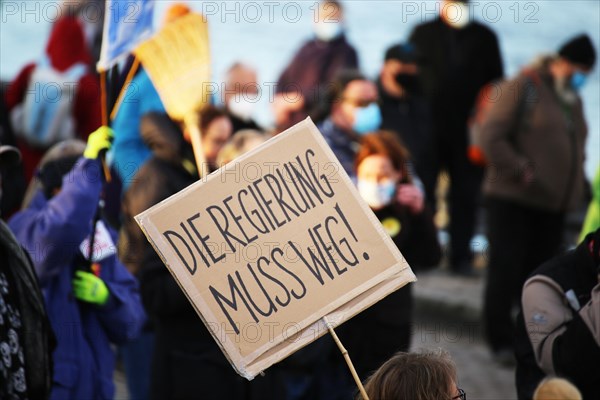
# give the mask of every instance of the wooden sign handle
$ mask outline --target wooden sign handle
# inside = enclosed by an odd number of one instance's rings
[[[370,400],[359,377],[352,362],[348,352],[341,342],[339,338],[335,332],[332,324],[328,321],[327,317],[322,317],[323,321],[328,329],[328,330],[342,354],[349,368],[353,378],[361,394],[363,400]]]
[[[202,148],[202,140],[200,128],[199,129],[200,121],[197,112],[190,112],[185,116],[184,121],[185,127],[188,131],[190,135],[192,143],[193,150],[198,171],[199,177],[202,178],[208,175],[208,166],[203,153]]]

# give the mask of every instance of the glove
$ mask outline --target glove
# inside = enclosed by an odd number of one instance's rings
[[[113,137],[113,130],[106,126],[102,126],[99,128],[89,136],[86,148],[83,154],[85,158],[90,159],[96,159],[100,153],[104,150],[108,150],[111,146],[112,141]]]
[[[101,306],[107,303],[110,293],[105,283],[98,277],[91,273],[79,270],[75,272],[76,277],[73,281],[73,288],[75,297],[79,300]]]

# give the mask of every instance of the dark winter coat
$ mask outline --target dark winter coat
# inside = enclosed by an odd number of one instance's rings
[[[360,377],[367,377],[397,351],[408,351],[410,345],[411,327],[413,311],[412,284],[408,284],[380,301],[343,324],[338,330],[338,334],[351,356]],[[418,214],[413,214],[405,207],[395,204],[374,212],[412,269],[416,271],[420,268],[430,268],[440,263],[441,251],[431,213],[426,209]]]
[[[303,112],[295,116],[290,126],[306,117],[326,92],[330,83],[334,80],[339,71],[346,69],[358,69],[358,58],[356,50],[347,42],[345,35],[339,37],[328,42],[317,39],[310,40],[302,46],[282,73],[276,87],[276,93],[291,92],[299,92],[303,95],[305,103]]]
[[[591,233],[577,248],[547,262],[534,271],[524,286],[522,301],[523,310],[518,319],[515,344],[517,360],[516,382],[519,399],[531,399],[535,388],[546,375],[566,377],[581,391],[584,399],[600,399],[600,383],[597,365],[600,358],[600,284],[598,280],[598,271],[600,254],[591,255],[590,244],[594,237]],[[600,240],[600,234],[596,233],[595,240]],[[599,252],[597,245],[594,251]]]
[[[160,261],[154,250],[133,218],[138,214],[179,191],[197,180],[194,164],[189,160],[193,160],[193,154],[190,145],[184,142],[180,129],[170,120],[166,114],[153,112],[142,116],[140,123],[140,132],[145,145],[152,150],[153,154],[141,167],[123,197],[122,208],[123,222],[121,259],[132,274],[137,275],[144,264],[142,259],[155,257]],[[191,168],[192,173],[185,167]]]
[[[380,81],[377,82],[379,94],[382,119],[381,129],[393,131],[398,135],[409,151],[416,165],[418,174],[421,176],[420,165],[426,166],[433,153],[431,111],[427,102],[422,96],[410,94],[401,98],[390,96],[383,87]]]
[[[240,398],[244,397],[245,383],[234,371],[189,301],[133,219],[134,216],[195,182],[198,178],[193,167],[190,145],[184,141],[181,131],[173,124],[165,114],[151,113],[143,116],[140,127],[142,137],[153,153],[152,157],[142,166],[125,195],[123,204],[124,226],[128,241],[126,261],[130,269],[135,272],[140,282],[144,305],[152,320],[155,331],[155,341],[150,392],[153,399],[187,399],[200,397],[204,399],[219,399]]]
[[[415,44],[419,58],[419,73],[422,88],[432,107],[433,118],[435,123],[434,132],[438,137],[447,137],[463,142],[466,148],[466,124],[479,90],[486,84],[503,76],[503,67],[496,36],[490,29],[479,23],[474,21],[462,29],[454,29],[439,18],[417,26],[410,36],[410,41]]]
[[[20,311],[20,335],[18,334],[18,341],[23,351],[23,360],[25,375],[26,392],[22,394],[23,398],[38,399],[45,399],[49,396],[52,383],[52,352],[55,345],[54,338],[47,315],[44,302],[32,264],[30,260],[4,222],[0,220],[0,271],[8,280],[8,287],[3,287],[0,296],[2,307],[14,307]],[[14,376],[8,374],[7,379],[0,379],[0,398],[9,397],[8,386],[13,384]],[[2,336],[3,322],[0,328],[0,339]],[[4,296],[9,295],[9,300]]]

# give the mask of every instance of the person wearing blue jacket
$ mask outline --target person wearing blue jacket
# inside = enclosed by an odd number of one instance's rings
[[[111,130],[103,126],[89,137],[87,146],[79,141],[62,142],[51,149],[42,161],[38,175],[39,187],[27,206],[10,220],[9,225],[19,241],[31,256],[43,292],[50,321],[57,340],[57,346],[53,354],[54,369],[51,399],[112,399],[114,395],[113,375],[115,359],[110,343],[123,343],[138,336],[145,318],[136,281],[117,259],[116,246],[117,234],[100,218],[96,218],[103,183],[102,168],[98,159],[99,152],[110,147]],[[90,235],[95,225],[95,235]]]
[[[142,116],[149,112],[166,112],[158,93],[145,70],[141,67],[127,88],[112,125],[113,129],[119,134],[115,137],[110,154],[110,163],[119,174],[124,192],[125,192],[146,160],[150,158],[152,153],[141,137],[139,128]]]

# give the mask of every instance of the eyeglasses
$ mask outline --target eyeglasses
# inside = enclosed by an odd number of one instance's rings
[[[466,393],[463,389],[459,388],[458,389],[459,394],[451,399],[452,400],[466,400]]]

